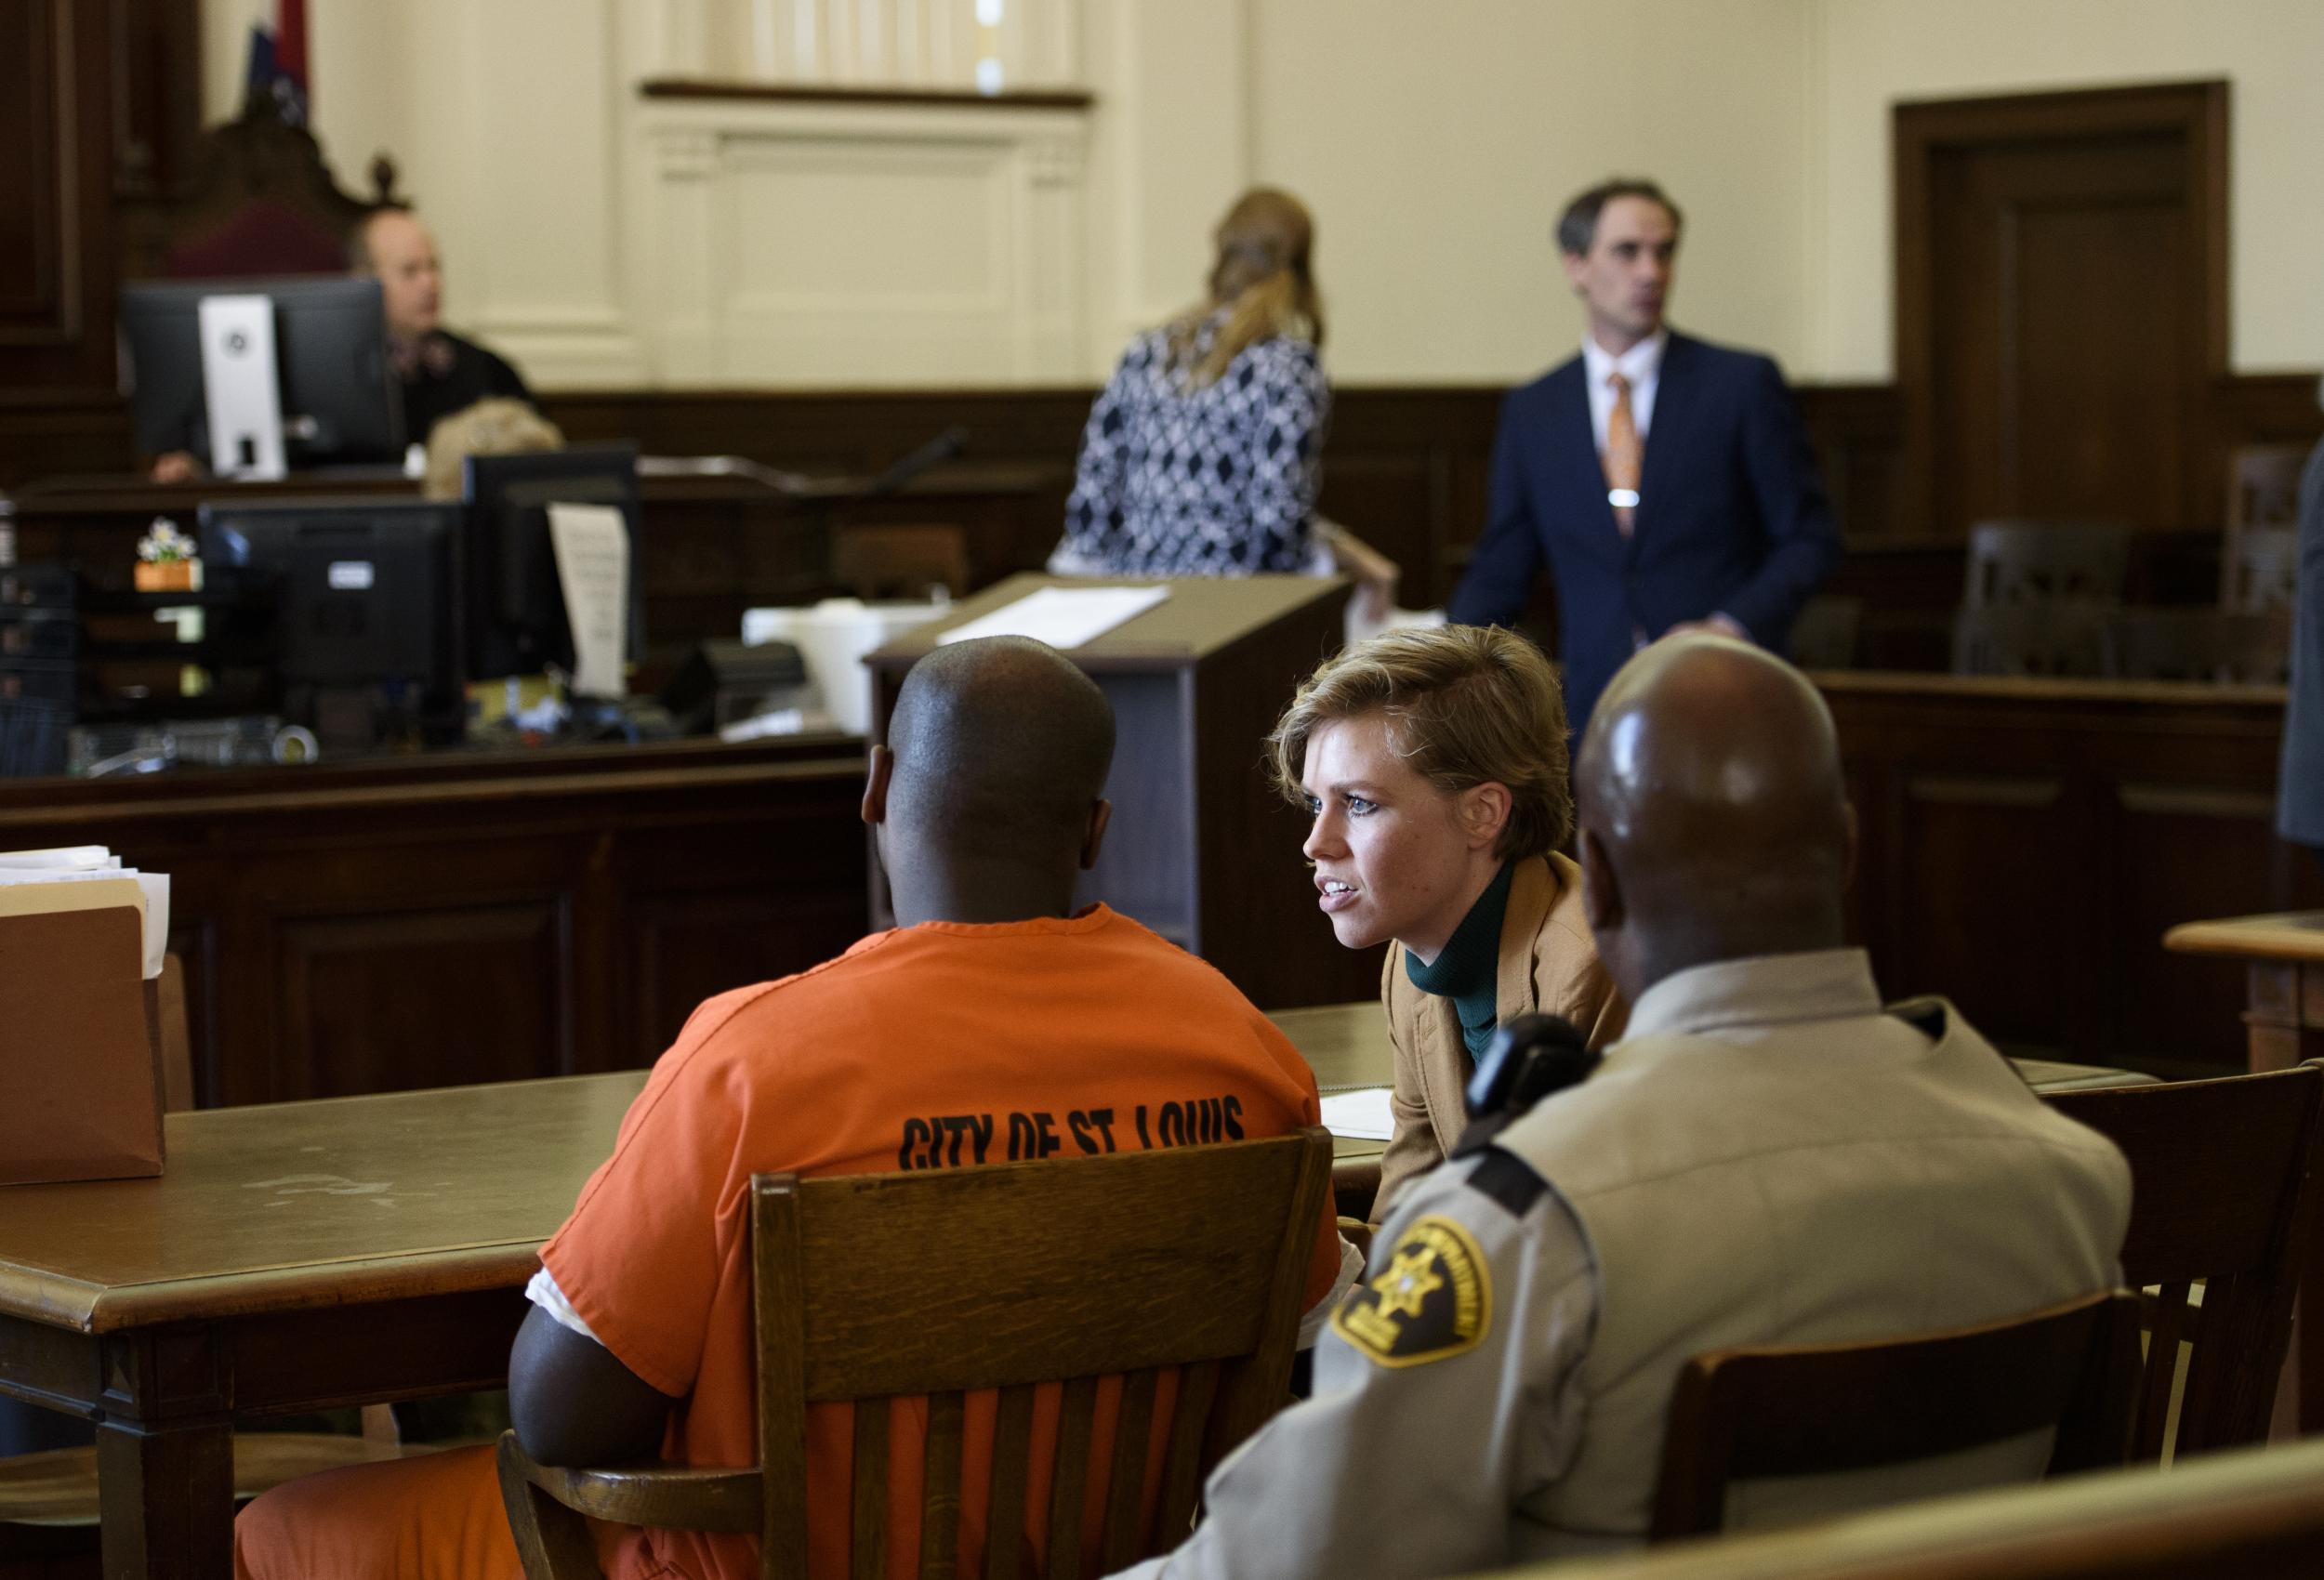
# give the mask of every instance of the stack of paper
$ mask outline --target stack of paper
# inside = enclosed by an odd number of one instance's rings
[[[143,977],[149,981],[159,977],[168,943],[169,876],[128,868],[105,846],[86,846],[0,852],[0,915],[35,915],[126,905],[137,907],[142,918]]]
[[[1321,1115],[1324,1125],[1333,1135],[1344,1138],[1387,1140],[1394,1135],[1390,1088],[1385,1086],[1330,1093],[1321,1097]]]

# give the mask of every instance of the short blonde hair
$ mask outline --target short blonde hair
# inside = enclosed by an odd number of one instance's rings
[[[505,397],[484,399],[438,420],[427,439],[427,462],[422,489],[424,498],[453,501],[464,495],[464,461],[470,455],[494,455],[560,451],[565,447],[561,431],[525,402]]]
[[[1393,748],[1438,791],[1454,796],[1482,783],[1499,783],[1510,790],[1512,804],[1494,853],[1505,861],[1543,854],[1563,846],[1571,835],[1574,818],[1565,712],[1556,674],[1539,650],[1521,636],[1494,626],[1395,630],[1348,648],[1320,667],[1301,688],[1269,738],[1271,775],[1277,790],[1295,804],[1305,804],[1304,760],[1311,735],[1324,724],[1378,714],[1387,718]]]

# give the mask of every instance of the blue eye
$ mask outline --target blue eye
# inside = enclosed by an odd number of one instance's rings
[[[1352,796],[1347,798],[1347,806],[1349,813],[1352,817],[1360,817],[1367,815],[1376,810],[1376,805],[1365,797]]]
[[[1312,817],[1319,815],[1321,810],[1321,801],[1314,796],[1306,796],[1301,798],[1301,803]]]

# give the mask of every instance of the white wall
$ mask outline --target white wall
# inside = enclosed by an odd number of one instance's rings
[[[1319,277],[1330,313],[1327,354],[1335,377],[1359,382],[1516,379],[1570,354],[1581,330],[1551,237],[1557,214],[1571,194],[1613,173],[1653,175],[1687,217],[1672,317],[1694,331],[1762,348],[1796,365],[1804,348],[1808,139],[1808,16],[1800,0],[1631,0],[1616,9],[1580,0],[1465,0],[1428,7],[1399,0],[1255,0],[1253,96],[1257,175],[1298,192],[1317,214]]]
[[[1893,374],[1893,238],[1889,107],[1906,99],[2224,77],[2230,81],[2230,364],[2241,373],[2311,368],[2324,362],[2324,4],[2317,0],[1816,0],[1824,176],[1813,245],[1826,286],[1811,305],[1808,363],[1826,377],[1885,379]]]
[[[1055,378],[1061,354],[1087,378],[1101,375],[1129,331],[1183,308],[1200,292],[1210,224],[1252,180],[1287,185],[1314,208],[1333,374],[1346,383],[1507,382],[1567,355],[1579,329],[1549,233],[1569,193],[1617,170],[1661,178],[1688,215],[1673,318],[1691,330],[1771,350],[1801,379],[1886,379],[1893,370],[1889,112],[1898,99],[2222,76],[2232,81],[2232,364],[2245,372],[2324,363],[2324,0],[1632,0],[1618,9],[1572,0],[1055,0],[1097,105],[1086,126],[1086,181],[1065,223],[1078,230],[1078,282],[1040,285],[1042,300],[1072,302],[1078,329],[1040,328],[1041,353],[940,358],[925,375],[836,324],[757,340],[723,360],[721,377],[741,383],[984,382]],[[545,386],[690,379],[701,357],[669,350],[650,111],[634,95],[644,74],[721,71],[736,0],[310,0],[317,133],[348,186],[360,188],[373,151],[390,150],[445,245],[451,320],[495,340]],[[217,118],[239,103],[246,27],[270,0],[205,0],[206,105]],[[828,227],[882,219],[880,190],[870,186],[815,218]]]

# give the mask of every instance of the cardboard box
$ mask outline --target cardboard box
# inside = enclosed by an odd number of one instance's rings
[[[162,1080],[152,994],[142,977],[141,915],[132,904],[0,917],[0,1185],[156,1176],[164,1165]]]

